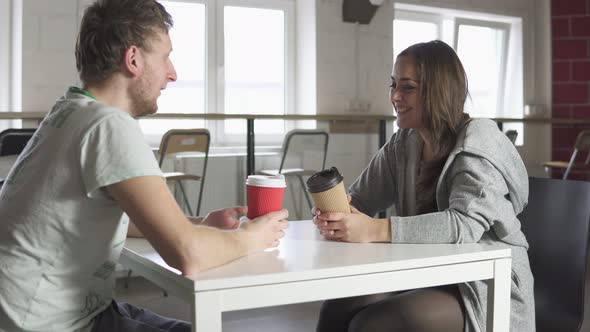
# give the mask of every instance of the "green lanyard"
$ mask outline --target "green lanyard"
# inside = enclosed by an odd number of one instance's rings
[[[72,93],[76,93],[84,95],[94,100],[97,100],[96,97],[89,92],[83,89],[76,87],[70,87],[68,91]]]

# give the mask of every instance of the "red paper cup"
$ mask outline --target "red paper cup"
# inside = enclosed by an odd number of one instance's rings
[[[286,186],[284,176],[280,175],[272,176],[253,175],[249,176],[246,182],[247,188],[247,201],[248,211],[247,216],[250,220],[267,213],[277,211],[282,209],[283,196]]]

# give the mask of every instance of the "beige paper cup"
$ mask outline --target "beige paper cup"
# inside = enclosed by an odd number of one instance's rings
[[[342,212],[351,213],[347,197],[347,193],[343,182],[343,178],[336,167],[331,167],[333,168],[321,171],[313,175],[307,180],[306,185],[308,191],[312,197],[316,208],[323,212]]]

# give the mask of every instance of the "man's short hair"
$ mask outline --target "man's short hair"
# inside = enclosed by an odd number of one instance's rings
[[[130,47],[134,45],[145,50],[150,51],[150,42],[157,38],[157,32],[167,32],[173,25],[172,18],[162,5],[154,0],[98,0],[86,9],[82,19],[75,50],[76,66],[81,80],[84,85],[100,84],[106,79],[110,78],[113,73],[118,72],[125,52]]]

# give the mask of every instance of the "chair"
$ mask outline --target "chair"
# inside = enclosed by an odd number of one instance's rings
[[[516,130],[507,130],[505,133],[505,134],[510,140],[514,145],[518,136],[518,131]]]
[[[568,332],[580,330],[584,316],[585,279],[588,254],[588,246],[590,222],[590,182],[535,178],[529,178],[529,203],[519,216],[523,231],[529,243],[529,257],[534,279],[537,332],[552,331]]]
[[[200,211],[203,193],[205,177],[207,169],[210,140],[210,132],[206,129],[172,129],[165,133],[162,138],[159,149],[160,158],[159,165],[161,168],[167,155],[190,152],[199,152],[204,154],[204,160],[201,175],[190,174],[182,172],[165,172],[164,175],[167,181],[174,181],[179,184],[180,190],[189,213],[190,215],[199,215]],[[200,186],[198,200],[196,210],[196,214],[193,214],[189,200],[182,182],[186,180],[200,181]]]
[[[544,166],[546,172],[549,173],[550,168],[565,169],[563,179],[567,179],[570,172],[573,168],[581,168],[588,167],[590,163],[590,152],[583,163],[576,163],[575,160],[576,157],[579,152],[588,152],[590,149],[590,130],[584,130],[579,133],[576,139],[573,152],[570,158],[569,162],[563,161],[548,161],[541,164]]]
[[[13,155],[17,155],[21,153],[24,149],[26,145],[33,135],[37,129],[33,128],[24,128],[22,129],[7,129],[1,132],[0,133],[0,156]]]
[[[323,130],[314,130],[296,129],[288,132],[285,137],[282,147],[282,158],[278,169],[259,170],[256,174],[267,175],[271,175],[282,174],[286,177],[296,177],[299,181],[309,208],[311,210],[312,204],[306,189],[305,183],[303,179],[304,176],[310,176],[325,168],[329,136],[327,132]],[[310,158],[314,160],[322,161],[317,163],[317,169],[306,169],[302,168],[303,161]],[[293,200],[295,201],[295,193],[291,191]],[[288,165],[298,165],[293,168],[288,168]]]
[[[0,133],[0,157],[2,156],[19,155],[24,149],[26,145],[33,135],[36,129],[6,129]],[[8,171],[0,173],[0,188],[3,186],[5,179],[4,177],[8,174]]]

